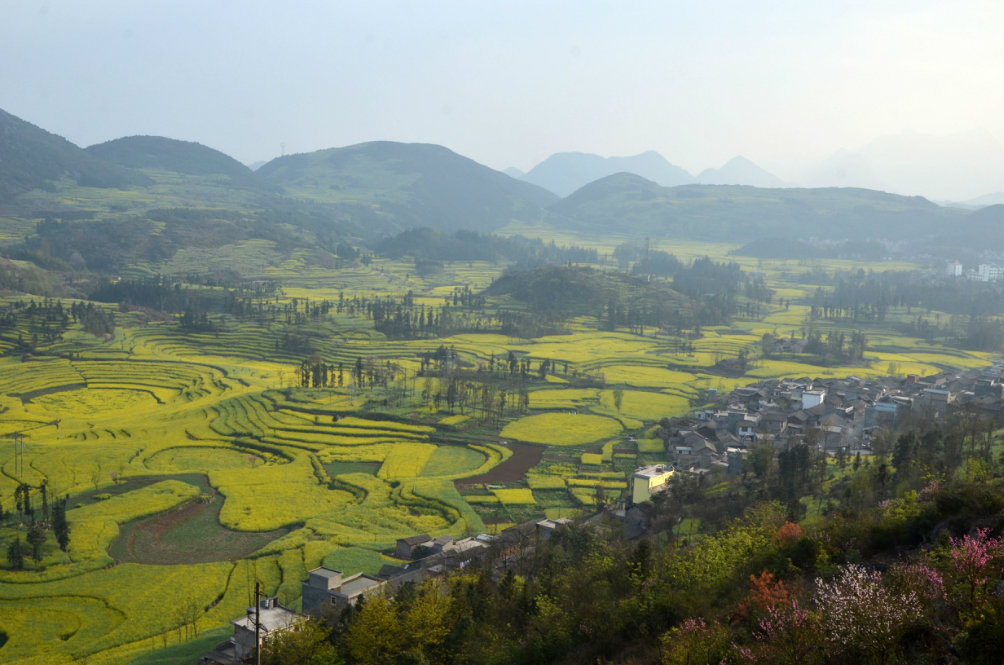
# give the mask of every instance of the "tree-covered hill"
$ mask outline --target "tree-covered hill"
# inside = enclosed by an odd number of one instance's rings
[[[823,238],[837,240],[887,239],[892,240],[915,239],[946,232],[946,226],[964,222],[969,214],[963,210],[941,207],[921,197],[907,197],[857,188],[791,189],[766,189],[744,186],[691,185],[667,188],[632,174],[619,173],[591,183],[549,208],[558,218],[550,221],[572,229],[589,231],[614,230],[633,235],[719,240],[728,239],[743,243],[763,237]]]
[[[377,253],[388,258],[399,259],[406,256],[419,260],[424,259],[432,261],[471,261],[510,262],[518,268],[532,268],[549,262],[560,263],[571,262],[596,263],[597,255],[596,249],[588,249],[576,246],[558,246],[553,241],[548,244],[539,239],[529,239],[522,236],[503,237],[491,234],[485,235],[470,231],[457,231],[450,235],[427,228],[406,230],[393,237],[385,238],[376,248]]]
[[[133,169],[156,169],[191,175],[226,175],[232,184],[247,187],[265,187],[269,186],[249,168],[224,153],[197,143],[155,136],[134,136],[121,138],[90,146],[85,150],[88,154],[99,159]]]
[[[346,147],[280,157],[261,167],[256,173],[269,182],[282,186],[295,195],[331,203],[367,203],[402,228],[424,226],[443,231],[465,229],[483,232],[495,230],[514,220],[535,221],[545,214],[542,208],[557,201],[557,196],[537,186],[517,180],[437,145],[372,142]]]
[[[489,296],[508,296],[526,305],[531,311],[577,315],[598,315],[611,326],[620,325],[658,327],[664,325],[680,326],[692,323],[692,312],[690,300],[662,282],[651,282],[625,274],[577,266],[562,266],[548,265],[529,270],[510,271],[497,279],[483,292]]]
[[[52,190],[52,181],[67,177],[86,187],[105,188],[122,188],[134,185],[152,185],[152,180],[140,172],[94,158],[82,149],[63,138],[42,129],[0,109],[0,203],[11,203],[18,195],[35,189]]]

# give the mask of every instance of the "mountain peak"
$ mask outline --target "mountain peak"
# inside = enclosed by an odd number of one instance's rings
[[[783,186],[782,180],[758,166],[750,160],[741,156],[735,156],[718,169],[706,169],[699,174],[696,179],[700,184],[729,185],[744,185],[765,188]]]
[[[692,176],[683,169],[672,164],[656,151],[650,150],[634,156],[605,158],[595,154],[576,152],[556,153],[536,166],[522,177],[523,181],[531,182],[547,189],[562,197],[566,197],[587,184],[616,173],[631,173],[664,186],[674,186],[693,182]]]

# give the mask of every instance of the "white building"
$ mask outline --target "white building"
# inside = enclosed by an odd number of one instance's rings
[[[265,644],[279,632],[290,629],[295,623],[303,618],[294,611],[279,605],[276,598],[264,598],[259,600],[257,640],[255,639],[256,617],[255,607],[248,607],[245,616],[230,622],[234,627],[234,634],[229,640],[220,644],[213,650],[198,658],[199,665],[238,665],[248,661],[255,652],[256,644],[260,646]]]
[[[978,280],[986,282],[993,281],[997,281],[1004,278],[1004,269],[995,265],[989,264],[980,264],[978,268]]]
[[[947,276],[956,277],[961,276],[963,268],[962,264],[956,261],[952,262],[948,262],[946,268],[946,272]]]
[[[807,410],[820,404],[824,401],[826,394],[826,390],[804,390],[801,395],[802,403],[802,409]]]

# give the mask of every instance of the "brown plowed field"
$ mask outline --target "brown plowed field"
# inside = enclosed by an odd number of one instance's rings
[[[507,446],[514,452],[511,457],[484,474],[455,481],[456,486],[476,484],[487,484],[510,483],[519,481],[530,469],[539,464],[545,450],[544,446],[523,443],[511,442]]]

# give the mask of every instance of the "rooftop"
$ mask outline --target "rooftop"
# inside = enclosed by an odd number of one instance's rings
[[[350,598],[360,594],[373,587],[382,584],[381,580],[363,573],[359,573],[346,579],[337,590],[341,594]]]
[[[296,612],[278,605],[269,609],[261,609],[259,613],[259,622],[261,627],[264,632],[270,632],[280,629],[284,629],[291,625],[297,616]],[[246,616],[231,621],[232,625],[254,632],[255,612],[255,607],[249,607]]]
[[[342,575],[342,572],[331,569],[324,567],[319,567],[308,572],[312,575],[317,575],[317,576],[330,579]]]
[[[643,478],[653,478],[672,473],[673,469],[670,465],[657,464],[637,469],[634,473],[634,477]]]

